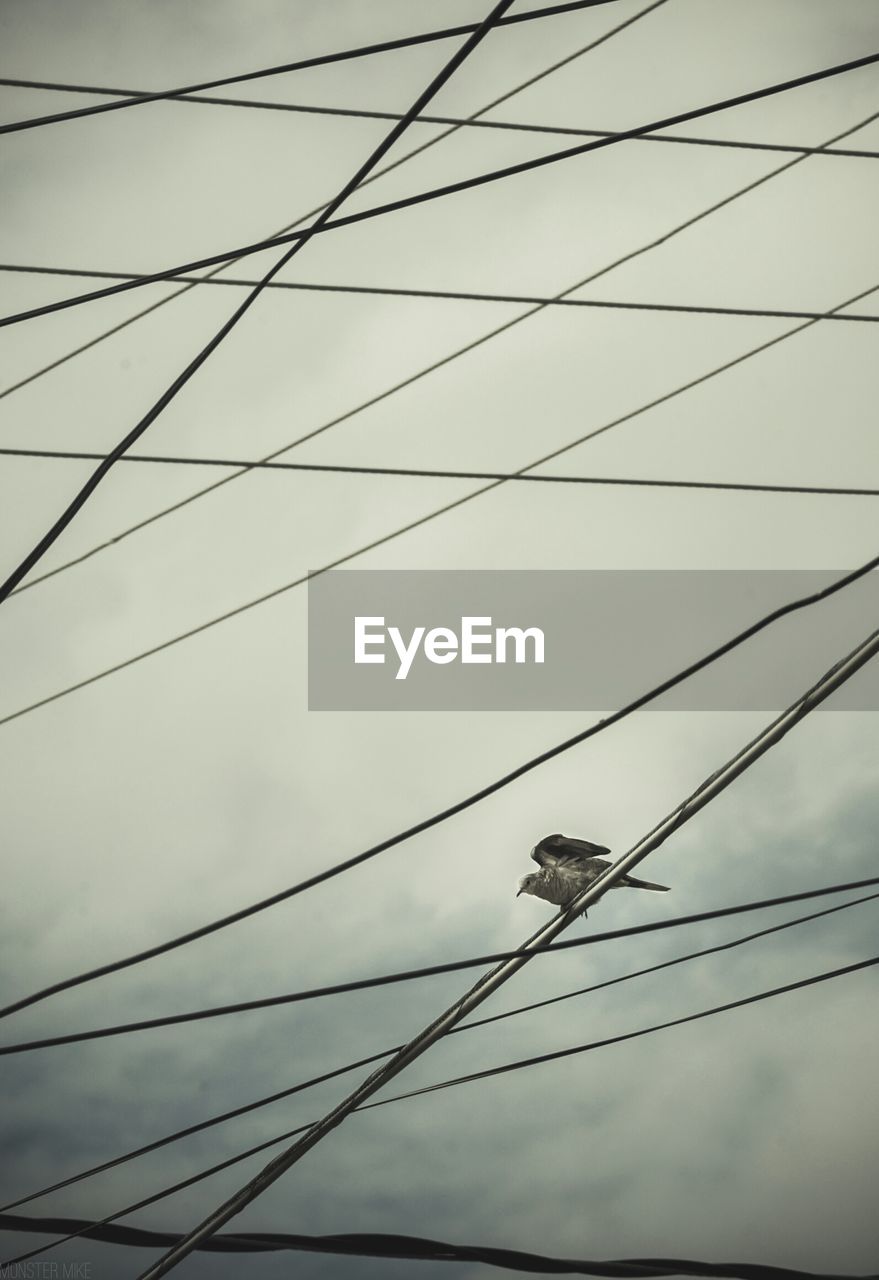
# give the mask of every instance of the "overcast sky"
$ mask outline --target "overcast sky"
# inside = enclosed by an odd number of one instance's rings
[[[679,1256],[851,1272],[875,1270],[878,1052],[874,969],[692,1025],[352,1117],[235,1222],[240,1230],[407,1233],[577,1257]],[[5,1001],[178,933],[291,885],[452,803],[591,722],[588,713],[323,713],[307,711],[306,591],[301,587],[3,726],[2,984]],[[534,842],[555,830],[627,849],[771,718],[766,713],[640,713],[455,819],[300,897],[153,962],[56,997],[5,1022],[6,1043],[250,998],[517,945],[550,915],[546,903],[513,894]],[[389,121],[164,101],[3,137],[3,263],[145,273],[266,237],[329,201],[386,133]],[[289,583],[480,486],[471,481],[264,471],[241,478],[5,603],[1,624],[2,718]],[[514,471],[796,327],[796,320],[561,307],[549,308],[284,455],[299,461]],[[162,1134],[405,1039],[433,1018],[470,980],[451,976],[0,1060],[6,1111],[0,1193],[4,1202]],[[287,281],[550,296],[604,269],[793,158],[787,153],[633,141],[314,238],[282,274]],[[876,554],[876,498],[507,484],[351,562],[363,569],[850,569]],[[269,290],[136,446],[143,453],[254,459],[283,448],[526,311],[512,304]],[[875,325],[823,321],[559,457],[549,468],[569,474],[877,487]],[[878,817],[873,713],[817,712],[643,865],[671,894],[615,893],[591,913],[588,928],[615,928],[874,874]],[[186,84],[485,16],[474,0],[249,0],[1,0],[2,76],[143,91]],[[879,48],[879,12],[869,0],[669,0],[608,41],[505,103],[487,118],[562,127],[620,130],[865,55]],[[879,159],[814,156],[577,292],[583,298],[824,312],[879,284],[876,226]],[[868,903],[740,948],[441,1042],[401,1077],[400,1089],[646,1026],[868,958],[875,950],[877,903]],[[233,311],[240,289],[197,288],[2,399],[2,445],[104,452],[119,441]],[[355,1073],[28,1205],[22,1213],[99,1216],[324,1112],[361,1077]],[[878,151],[877,69],[871,67],[679,127],[685,136],[815,146],[855,129],[839,146]],[[647,7],[620,1],[493,32],[431,104],[435,114],[466,117]],[[216,91],[266,101],[404,113],[456,46],[444,41]],[[485,1007],[488,1014],[586,985],[816,909],[793,908],[536,959]],[[215,468],[119,464],[31,577],[79,556],[219,478]],[[351,212],[570,145],[565,135],[463,128],[349,200]],[[180,287],[165,283],[4,329],[0,392]],[[3,577],[33,546],[93,468],[86,461],[0,458]],[[373,1279],[413,1275],[414,1264],[285,1255],[187,1260],[188,1275]],[[139,1225],[186,1231],[263,1164],[258,1157],[132,1218]],[[4,315],[85,290],[88,280],[1,272]],[[89,1262],[94,1280],[137,1276],[156,1252],[78,1243],[45,1258]],[[1,87],[3,121],[99,102],[93,95]],[[416,1273],[474,1280],[485,1268],[427,1263]],[[242,260],[228,274],[257,279],[278,251]],[[442,132],[416,123],[389,159]],[[4,1234],[4,1259],[45,1239]],[[879,315],[879,291],[852,309]]]

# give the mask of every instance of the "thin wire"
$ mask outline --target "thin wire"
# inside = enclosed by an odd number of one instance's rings
[[[871,959],[820,974],[678,1019],[534,1058],[506,1064],[483,1072],[446,1081],[406,1094],[395,1096],[358,1107],[355,1111],[363,1111],[393,1104],[406,1098],[453,1087],[492,1075],[503,1074],[567,1056],[584,1053],[642,1037],[675,1026],[699,1020],[852,973],[879,964],[879,956]],[[91,1221],[61,1238],[1,1263],[0,1267],[9,1268],[85,1235],[90,1228],[105,1226],[200,1182],[213,1175],[300,1134],[308,1133],[315,1125],[311,1122],[294,1128],[272,1139],[266,1140],[95,1222]]]
[[[519,1060],[430,1085],[359,1108],[363,1110],[507,1073],[542,1064],[614,1044],[626,1042],[662,1030],[683,1025],[816,984],[879,964],[879,955],[872,958],[823,973],[699,1012],[652,1025],[635,1031]]]
[[[327,218],[313,231],[296,231],[155,272],[138,279],[122,281],[85,294],[76,295],[21,312],[0,317],[0,328],[137,288],[219,263],[235,260],[315,234],[348,226],[528,172],[653,132],[856,70],[879,62],[878,52],[869,55],[701,107],[621,131],[615,134],[514,164],[337,218]]]
[[[615,477],[598,477],[560,474],[495,472],[416,468],[402,468],[348,464],[286,463],[156,455],[126,454],[119,462],[203,466],[256,470],[272,470],[418,478],[477,479],[587,485],[605,485],[724,491],[843,496],[879,496],[879,489],[871,488],[818,486]],[[0,456],[74,460],[99,460],[107,456],[98,452],[30,449],[0,447]]]
[[[287,1088],[173,1132],[147,1144],[77,1173],[1,1206],[1,1214],[168,1145],[311,1088],[319,1084],[380,1060],[399,1050],[402,1046],[397,1045],[360,1059]],[[733,949],[778,932],[831,915],[879,898],[879,893],[865,896],[780,923],[720,944],[698,950],[582,988],[459,1025],[450,1030],[449,1035],[461,1034],[500,1021],[588,994],[697,959]]]
[[[879,565],[879,555],[822,590],[779,607],[715,649],[609,716],[539,754],[479,790],[371,847],[268,897],[152,947],[62,980],[16,1001],[0,1009],[0,1018],[37,1003],[52,995],[143,962],[201,938],[289,899],[359,865],[470,808],[533,770],[608,728],[715,661],[784,616],[818,603],[858,580]]]
[[[109,1026],[31,1041],[0,1045],[0,1056],[9,1056],[43,1049],[76,1044],[149,1030],[192,1023],[234,1014],[272,1008],[418,980],[509,960],[520,956],[569,949],[678,927],[808,898],[879,884],[879,876],[870,879],[795,895],[690,915],[530,948],[501,951],[367,978],[362,978],[289,993]]]
[[[367,410],[543,311],[543,304],[507,321],[404,379],[267,455],[260,461],[268,462]],[[624,255],[565,289],[556,297],[563,298],[668,241],[808,158],[798,156],[698,212],[655,239]],[[14,594],[26,591],[116,545],[126,538],[248,473],[243,470],[209,485],[134,524],[102,543],[21,585]],[[597,434],[622,424],[708,380],[810,327],[816,321],[806,321],[724,363],[600,428]],[[398,528],[323,567],[324,572],[356,558],[481,496],[505,481],[497,481],[429,512],[415,521]],[[575,439],[562,449],[538,459],[520,469],[517,474],[525,474],[550,459],[576,447],[590,438],[593,432]],[[879,118],[879,112],[873,112],[863,120],[827,140],[827,146],[860,130]],[[855,295],[827,312],[828,316],[855,304],[876,291],[879,286],[874,286]],[[291,589],[309,580],[307,575],[287,584],[280,591]],[[78,683],[51,697],[50,701],[83,686]],[[22,710],[21,714],[45,704],[38,702]],[[97,679],[114,672],[118,667],[100,674]],[[41,375],[37,372],[16,386]],[[170,642],[188,638],[185,634]]]
[[[299,234],[294,242],[264,275],[236,310],[138,422],[100,464],[51,527],[0,586],[0,603],[7,599],[16,586],[45,554],[82,508],[119,457],[139,439],[243,317],[260,295],[267,284],[332,217],[405,132],[411,121],[449,80],[457,69],[479,45],[494,23],[512,4],[515,0],[497,0],[484,20],[431,80],[401,121],[397,122],[309,228]]]
[[[271,77],[295,71],[359,58],[476,32],[480,23],[470,23],[359,47],[274,66],[256,71],[161,91],[134,94],[122,100],[0,125],[0,134],[17,132],[46,125],[140,105],[150,102],[177,99],[189,94],[222,86]],[[497,25],[507,25],[611,3],[615,0],[571,0],[567,2],[502,18]]]
[[[168,1187],[94,1223],[95,1226],[104,1226],[122,1217],[158,1202],[177,1192],[196,1184],[208,1177],[225,1169],[233,1166],[253,1155],[277,1145],[288,1138],[307,1131],[313,1126],[309,1124],[293,1129],[278,1137],[263,1142],[236,1156],[231,1157]],[[27,1253],[0,1263],[0,1269],[5,1269],[64,1244],[81,1237],[86,1232],[78,1230],[66,1236]]]
[[[637,140],[643,141],[797,154],[837,156],[852,158],[879,158],[879,150],[826,149],[798,145],[734,140],[672,134],[668,135],[651,134]],[[362,119],[396,120],[402,118],[395,112],[273,102],[211,96],[180,96],[173,101],[188,103],[226,106]],[[440,125],[570,136],[595,137],[610,137],[615,131],[505,121],[501,121],[422,114],[412,124]],[[58,92],[69,92],[113,96],[119,95],[134,96],[134,90],[7,78],[0,78],[0,85]]]
[[[362,189],[453,135],[466,123],[474,123],[484,114],[500,105],[606,42],[668,1],[656,0],[632,17],[612,28],[601,36],[590,41],[572,54],[564,57],[505,92],[480,108],[466,121],[455,123],[441,133],[430,138],[379,169],[360,184]],[[125,320],[111,327],[87,342],[78,346],[0,392],[0,399],[22,388],[88,350],[169,302],[189,291],[194,285],[195,281],[176,290]],[[317,215],[326,207],[323,203],[274,233],[280,235],[292,230],[302,222]],[[221,263],[202,277],[195,277],[198,283],[210,282],[232,264]]]
[[[551,306],[743,317],[825,320],[849,322],[879,322],[879,314],[856,313],[843,315],[821,311],[734,307],[556,297],[380,286],[366,286],[300,282],[272,281],[265,287],[287,290],[477,302],[524,305],[544,307]],[[141,273],[130,273],[10,264],[0,264],[0,271],[68,277],[100,278],[132,281],[150,278]],[[189,283],[252,288],[260,282],[252,280],[188,277],[177,277]]]

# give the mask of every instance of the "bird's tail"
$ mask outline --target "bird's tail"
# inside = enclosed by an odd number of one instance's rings
[[[625,886],[657,891],[669,891],[669,887],[639,879],[629,875],[622,878],[621,883]]]

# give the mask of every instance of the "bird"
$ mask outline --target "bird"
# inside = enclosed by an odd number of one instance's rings
[[[601,875],[611,864],[603,855],[611,854],[609,848],[589,841],[568,837],[558,833],[543,837],[531,851],[531,858],[539,864],[541,870],[526,875],[520,880],[517,897],[523,893],[535,896],[562,907],[566,906]],[[657,891],[669,891],[669,887],[636,878],[626,873],[610,887],[632,887]]]

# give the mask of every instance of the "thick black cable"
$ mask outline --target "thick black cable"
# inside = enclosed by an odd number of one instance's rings
[[[388,1105],[423,1094],[518,1070],[639,1038],[669,1028],[700,1020],[853,973],[879,964],[879,956],[829,971],[670,1021],[543,1055],[506,1064],[477,1073],[445,1081],[405,1094],[398,1095],[361,1106],[356,1111],[365,1111]],[[89,1220],[85,1228],[76,1229],[64,1237],[1,1263],[0,1268],[8,1268],[82,1236],[95,1227],[103,1227],[127,1215],[164,1199],[256,1154],[311,1128],[312,1124],[304,1124],[273,1139],[262,1142],[120,1210],[96,1222]]]
[[[50,548],[73,519],[114,464],[144,433],[243,317],[271,280],[322,227],[328,224],[334,214],[395,144],[424,105],[430,101],[481,42],[500,16],[510,7],[514,0],[497,0],[488,15],[433,78],[418,97],[402,120],[398,121],[317,218],[313,224],[297,235],[292,244],[263,276],[232,315],[98,467],[47,532],[0,586],[0,604],[6,599],[18,584]]]
[[[471,471],[440,469],[387,467],[346,464],[296,463],[156,455],[126,454],[118,461],[129,463],[164,464],[258,470],[273,470],[413,478],[476,479],[500,481],[646,487],[723,491],[842,496],[879,496],[879,488],[817,486],[618,477],[595,477],[563,474]],[[97,452],[14,448],[0,446],[0,456],[72,460],[101,460],[107,455]]]
[[[668,0],[653,0],[642,9],[538,72],[527,77],[512,88],[493,98],[459,123],[454,123],[375,171],[359,185],[361,190],[452,136],[465,124],[474,123],[487,113],[602,45],[664,5]],[[90,349],[144,317],[189,291],[196,283],[207,283],[230,265],[224,263],[177,289],[85,342],[80,344],[0,391],[0,400],[24,387]],[[320,205],[283,226],[273,235],[282,235],[321,212],[325,205]],[[847,134],[831,141],[842,140]]]
[[[879,314],[859,313],[844,314],[824,311],[714,306],[706,305],[552,297],[396,287],[345,285],[301,282],[271,281],[265,288],[315,292],[509,304],[545,307],[549,306],[760,318],[807,319],[818,321],[879,323]],[[68,277],[104,278],[122,280],[149,280],[145,274],[7,264],[0,264],[0,271]],[[177,280],[190,284],[245,288],[257,287],[258,281],[215,277],[210,278],[183,276]]]
[[[95,1165],[1,1206],[1,1214],[173,1143],[289,1097],[364,1066],[372,1064],[398,1051],[401,1046],[393,1046],[246,1104],[185,1127],[111,1159]],[[501,1013],[483,1017],[452,1028],[449,1035],[459,1034],[614,986],[694,960],[727,951],[771,935],[848,909],[879,898],[879,894],[871,894],[788,920],[710,947],[701,949],[571,991],[514,1008]]]
[[[175,277],[196,270],[237,259],[323,232],[354,224],[530,171],[653,132],[833,77],[879,62],[878,52],[779,83],[625,130],[618,133],[491,171],[351,214],[323,219],[320,226],[275,237],[145,275],[135,280],[125,280],[88,293],[76,295],[21,312],[0,317],[0,328]]]
[[[518,1272],[621,1278],[692,1276],[737,1280],[879,1280],[876,1276],[846,1276],[747,1262],[722,1264],[680,1259],[654,1259],[594,1260],[562,1258],[492,1246],[466,1245],[395,1233],[347,1233],[321,1236],[275,1232],[229,1232],[210,1237],[198,1244],[197,1251],[238,1254],[292,1251],[360,1257],[378,1257],[398,1260],[474,1262]],[[75,1231],[80,1237],[104,1243],[143,1248],[164,1247],[178,1243],[182,1236],[172,1232],[113,1225],[102,1226],[85,1219],[53,1217],[31,1218],[7,1215],[0,1219],[0,1230],[34,1233]]]
[[[298,895],[457,815],[506,787],[519,778],[615,724],[731,651],[782,617],[818,603],[858,580],[879,565],[879,555],[819,591],[775,609],[721,645],[607,717],[530,759],[484,787],[425,819],[359,853],[268,897],[159,944],[60,981],[0,1008],[0,1018],[37,1003],[50,996],[138,964],[192,942]]]
[[[879,151],[868,150],[813,147],[798,145],[734,140],[672,134],[666,135],[644,135],[639,141],[796,154],[879,159]],[[207,96],[184,96],[173,99],[178,102],[248,108],[362,119],[397,120],[401,118],[399,113],[382,111]],[[419,115],[413,123],[569,136],[592,137],[612,137],[615,131],[503,121],[432,115]],[[137,96],[133,90],[0,77],[0,86],[111,96]]]
[[[821,889],[673,918],[563,941],[492,953],[410,969],[267,997],[60,1035],[32,1041],[0,1045],[0,1057],[136,1033],[141,1031],[193,1023],[229,1015],[276,1007],[407,982],[501,962],[522,956],[566,950],[704,922],[759,909],[879,884],[879,876],[868,879]]]
[[[151,102],[176,99],[201,91],[354,59],[477,32],[481,24],[477,22],[390,40],[273,66],[256,71],[166,90],[133,94],[120,100],[0,125],[0,134],[18,132],[46,125],[140,105]],[[567,2],[500,18],[497,25],[511,25],[558,14],[604,5],[615,0],[570,0]]]
[[[540,304],[494,328],[467,343],[261,459],[266,463],[378,404],[543,311]],[[662,235],[626,253],[563,290],[556,297],[563,298],[667,242],[679,234],[803,162],[807,156],[797,156],[695,213]],[[816,324],[811,319],[749,349],[730,360],[553,451],[520,469],[521,475],[573,449],[588,440],[678,396]],[[118,544],[127,537],[151,525],[249,473],[244,470],[221,479],[153,513],[101,543],[20,585],[15,594],[28,590]],[[499,480],[431,511],[407,524],[399,527],[316,570],[323,573],[348,562],[487,493],[504,482]],[[0,399],[25,385],[195,286],[185,284],[183,288],[1,391]],[[147,651],[20,710],[23,715],[187,638],[199,631],[182,634],[154,650]],[[875,112],[827,140],[824,147],[858,132],[879,117],[879,112]],[[310,575],[303,576],[233,612],[242,612],[308,581]],[[876,291],[877,285],[856,294],[825,313],[829,315],[854,305]],[[532,77],[505,96],[513,96],[536,79]],[[375,174],[367,183],[394,167],[393,163]],[[403,156],[398,165],[418,153],[418,149]],[[210,626],[226,620],[225,614],[205,625]],[[550,74],[562,64],[555,64],[542,75]],[[580,50],[581,55],[595,46],[594,42]],[[641,18],[652,10],[641,10]]]

